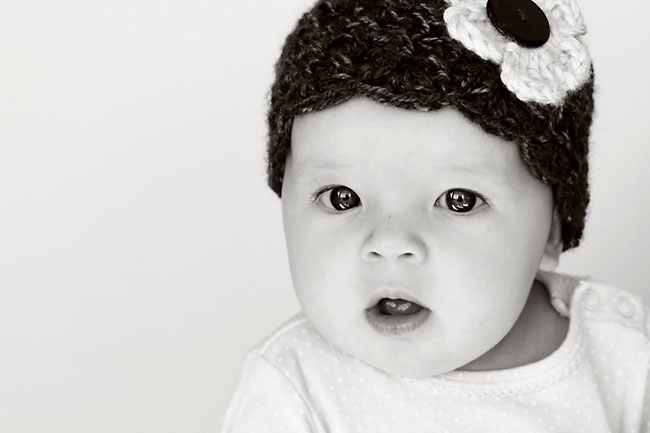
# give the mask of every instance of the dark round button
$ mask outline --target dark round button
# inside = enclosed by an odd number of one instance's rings
[[[550,36],[550,28],[548,20],[544,12],[531,0],[488,0],[487,5],[487,13],[490,20],[495,27],[503,34],[508,37],[513,39],[521,45],[529,47],[538,47],[544,44]]]

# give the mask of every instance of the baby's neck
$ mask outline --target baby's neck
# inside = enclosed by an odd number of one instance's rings
[[[532,287],[524,309],[510,331],[497,345],[480,357],[457,370],[470,371],[485,371],[506,369],[528,364],[538,361],[546,357],[556,350],[563,342],[568,332],[569,320],[559,315],[551,305],[549,293],[542,283],[535,280]]]

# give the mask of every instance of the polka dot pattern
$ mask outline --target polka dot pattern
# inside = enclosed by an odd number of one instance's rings
[[[323,339],[303,313],[295,315],[252,349],[244,362],[239,382],[226,415],[222,433],[267,432],[316,432],[321,433],[374,432],[590,432],[650,432],[650,387],[647,383],[650,361],[649,312],[640,298],[604,284],[557,274],[546,274],[540,278],[550,290],[554,306],[570,319],[570,330],[562,346],[547,358],[532,364],[511,369],[488,372],[452,372],[432,378],[416,379],[386,373],[346,354]]]

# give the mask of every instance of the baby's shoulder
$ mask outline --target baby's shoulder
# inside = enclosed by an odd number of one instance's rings
[[[344,361],[348,356],[330,344],[316,329],[313,324],[302,311],[296,314],[281,324],[274,330],[251,348],[249,352],[258,355],[277,369],[282,371],[286,374],[297,373],[302,370],[324,365],[338,364]]]
[[[648,337],[650,327],[650,310],[640,295],[625,290],[610,284],[587,277],[579,277],[556,273],[543,275],[542,280],[547,286],[551,296],[551,301],[558,312],[563,316],[570,317],[572,321],[579,321],[587,323],[609,323],[615,326],[621,326],[630,330],[640,332]]]

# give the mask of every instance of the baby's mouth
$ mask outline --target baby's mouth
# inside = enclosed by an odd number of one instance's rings
[[[404,315],[413,314],[418,312],[424,308],[417,303],[400,298],[395,299],[387,298],[381,298],[377,304],[380,313],[388,315]]]
[[[411,332],[423,325],[431,315],[431,310],[415,302],[401,298],[381,298],[376,304],[365,310],[365,317],[367,322],[374,330],[383,335],[388,337],[392,337]]]

